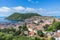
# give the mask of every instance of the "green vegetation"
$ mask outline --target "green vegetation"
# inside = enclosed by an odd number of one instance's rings
[[[15,13],[13,14],[6,18],[6,19],[11,20],[22,20],[33,17],[34,16],[42,16],[36,13]]]
[[[48,26],[47,31],[52,31],[50,32],[56,31],[60,29],[60,22],[54,22],[52,25]]]
[[[44,38],[36,37],[35,36],[35,40],[46,40]]]
[[[17,30],[13,28],[8,28],[0,29],[0,40],[46,40],[44,38],[36,37],[30,37],[25,35],[24,32],[25,31],[27,31],[27,27],[24,25],[25,26],[21,26],[17,27],[20,29],[18,30]],[[41,33],[43,32],[39,30],[38,32],[39,36],[44,35]],[[40,32],[40,33],[39,34],[39,32]]]
[[[8,28],[0,29],[0,40],[46,40],[45,35],[41,30],[37,30],[37,35],[35,36],[30,37],[32,36],[27,36],[29,35],[24,33],[25,31],[29,32],[27,28],[26,24],[23,26],[19,26],[18,29],[19,30],[17,30],[13,28]],[[53,38],[50,39],[53,40]]]
[[[29,37],[23,36],[18,37],[13,35],[14,34],[9,34],[1,32],[0,33],[0,40],[35,40]]]
[[[51,37],[50,40],[55,40],[55,38],[53,37]]]
[[[24,32],[27,28],[25,25],[23,26],[19,26],[19,28],[18,26],[19,30],[17,30],[13,28],[8,28],[0,29],[0,40],[33,40],[33,39],[24,35]]]
[[[40,37],[44,37],[44,33],[40,30],[38,30],[37,33]]]

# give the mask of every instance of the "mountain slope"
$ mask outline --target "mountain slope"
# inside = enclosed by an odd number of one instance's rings
[[[36,13],[23,13],[25,14],[21,13],[13,13],[13,14],[6,18],[6,19],[11,20],[22,20],[35,16],[42,16]]]

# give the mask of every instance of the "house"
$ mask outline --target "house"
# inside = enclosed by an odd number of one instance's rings
[[[33,36],[37,34],[33,31],[29,31],[29,36]]]
[[[60,40],[60,30],[56,30],[58,31],[54,33],[54,36],[56,40]]]

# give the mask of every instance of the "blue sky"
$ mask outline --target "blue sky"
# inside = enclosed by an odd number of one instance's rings
[[[60,16],[60,0],[0,0],[0,16],[8,16],[15,12],[35,12],[40,14],[44,16]]]

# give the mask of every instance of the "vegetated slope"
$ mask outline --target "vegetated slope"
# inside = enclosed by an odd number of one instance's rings
[[[13,14],[6,18],[6,19],[11,20],[22,20],[35,16],[42,16],[36,13],[13,13]]]

